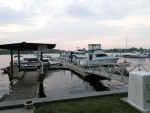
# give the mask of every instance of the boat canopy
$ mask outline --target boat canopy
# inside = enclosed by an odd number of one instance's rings
[[[88,52],[91,53],[92,53],[96,50],[101,50],[101,44],[88,44]]]

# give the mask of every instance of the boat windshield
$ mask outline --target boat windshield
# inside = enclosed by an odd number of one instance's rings
[[[106,54],[96,54],[96,57],[105,57],[109,55]]]

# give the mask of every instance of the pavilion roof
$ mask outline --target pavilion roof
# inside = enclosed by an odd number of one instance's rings
[[[6,44],[0,45],[0,49],[17,50],[15,51],[37,51],[38,50],[38,46],[40,45],[45,46],[47,46],[48,49],[52,49],[55,48],[56,44],[52,44],[38,43],[33,43],[21,42],[23,43],[18,43]]]

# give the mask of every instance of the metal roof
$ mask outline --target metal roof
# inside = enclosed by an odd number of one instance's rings
[[[40,45],[45,46],[47,46],[48,49],[52,49],[55,48],[56,44],[52,44],[38,43],[33,43],[21,42],[23,43],[18,43],[6,44],[0,45],[0,49],[17,50],[15,51],[34,51],[38,50],[38,46]]]

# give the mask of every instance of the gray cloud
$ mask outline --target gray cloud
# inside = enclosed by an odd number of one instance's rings
[[[96,23],[100,21],[115,20],[123,20],[124,18],[128,18],[128,16],[140,15],[150,15],[150,7],[149,0],[125,0],[127,1],[119,0],[95,0],[82,2],[74,0],[66,4],[65,3],[60,7],[58,3],[53,4],[53,1],[45,1],[39,0],[33,1],[29,4],[25,4],[22,9],[17,11],[9,7],[0,6],[0,25],[10,24],[21,25],[25,25],[30,28],[34,25],[34,20],[31,19],[35,18],[35,20],[37,16],[44,16],[47,18],[47,23],[41,28],[37,29],[33,29],[21,31],[12,33],[8,31],[0,30],[0,43],[13,43],[32,40],[38,40],[50,38],[58,39],[60,41],[55,43],[71,41],[81,41],[92,40],[93,38],[97,38],[97,42],[101,43],[104,40],[110,40],[114,41],[114,37],[116,37],[115,41],[116,40],[120,40],[119,44],[122,45],[125,43],[124,40],[126,33],[130,38],[130,43],[141,42],[145,40],[148,42],[150,34],[149,30],[149,26],[145,27],[143,26],[147,24],[147,22],[140,23],[133,27],[127,28],[118,26],[113,24],[113,26],[108,26],[106,22],[105,24]],[[67,19],[71,19],[71,22],[67,21]],[[51,16],[50,18],[45,16]],[[123,36],[123,40],[121,39]]]
[[[27,21],[25,20],[29,18],[28,14],[26,12],[22,11],[17,11],[12,9],[8,7],[0,7],[0,24],[11,24],[9,23],[13,24],[11,23],[15,24],[19,24],[17,23],[22,24],[24,24],[25,21]]]
[[[99,1],[95,1],[97,2],[91,1],[90,3],[88,2],[78,2],[67,6],[65,10],[66,10],[67,15],[76,18],[82,18],[98,20],[105,20],[114,19],[116,20],[126,18],[127,16],[134,15],[143,14],[143,12],[145,12],[149,13],[150,11],[150,4],[148,0],[141,1],[141,0],[124,1],[120,0],[103,0]]]

